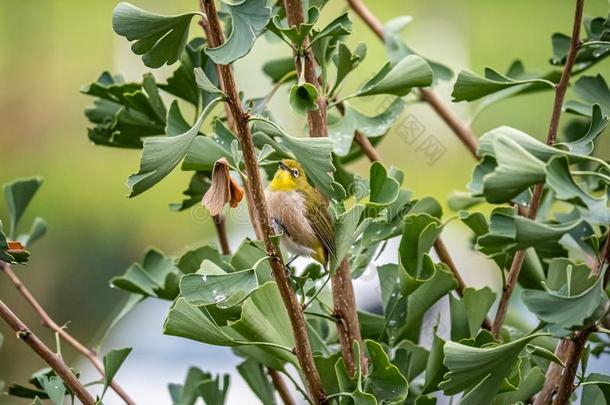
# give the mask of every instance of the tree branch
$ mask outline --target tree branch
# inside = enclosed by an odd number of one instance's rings
[[[421,99],[429,104],[458,137],[467,148],[473,157],[478,160],[476,153],[478,145],[478,140],[470,127],[455,114],[442,98],[437,95],[432,89],[419,89],[420,93]],[[384,41],[384,29],[382,24],[377,18],[366,6],[362,0],[346,0],[350,6],[354,11],[377,36],[380,40]]]
[[[546,141],[546,145],[553,145],[556,139],[558,124],[565,95],[580,42],[580,30],[582,19],[584,0],[576,0],[576,4],[571,41],[569,50],[562,74],[559,82],[556,86],[554,104],[550,123]],[[516,253],[513,259],[496,315],[492,331],[495,337],[498,337],[500,332],[508,309],[510,297],[518,279],[525,255],[525,251],[521,250]],[[530,219],[535,220],[542,197],[543,187],[543,183],[540,183],[535,186],[527,216]]]
[[[233,73],[229,65],[219,65],[221,75],[227,97],[227,103],[234,120],[237,133],[243,154],[245,167],[255,208],[256,208],[267,252],[275,279],[289,316],[295,340],[295,351],[310,393],[316,403],[324,402],[325,396],[318,371],[315,366],[307,332],[307,326],[302,309],[290,284],[279,249],[272,242],[271,237],[274,233],[270,220],[257,161],[255,149],[249,124],[249,116],[243,109],[239,98]],[[209,24],[210,44],[224,44],[224,38],[214,0],[203,0],[203,8]]]
[[[213,221],[216,228],[218,240],[223,255],[229,255],[231,252],[230,246],[228,241],[228,237],[226,231],[226,225],[224,216],[222,214],[218,214],[213,216]]]
[[[297,405],[291,394],[285,382],[281,376],[280,376],[279,372],[273,369],[268,368],[268,372],[271,378],[273,384],[280,397],[285,405]]]
[[[48,314],[23,283],[19,278],[12,270],[11,266],[7,263],[0,261],[0,269],[9,279],[18,291],[30,305],[41,319],[42,325],[50,329],[76,350],[88,359],[98,371],[103,379],[105,375],[103,363],[99,359],[96,352],[92,349],[85,346],[67,332],[65,328],[58,325]],[[123,399],[127,405],[135,405],[135,403],[114,379],[109,385],[117,395]]]
[[[16,336],[23,341],[35,351],[54,371],[63,381],[83,404],[88,405],[94,405],[95,401],[91,395],[75,376],[70,369],[59,356],[52,351],[33,333],[29,329],[0,299],[0,317],[16,332]]]
[[[357,308],[349,264],[346,258],[332,276],[332,286],[334,309],[335,315],[340,319],[337,324],[340,340],[342,353],[348,372],[353,375],[356,371],[356,363],[353,352],[353,342],[357,341],[363,348],[359,322],[357,315]],[[316,73],[316,64],[312,53],[308,46],[309,42],[306,38],[301,49],[295,52],[295,66],[299,77],[302,73],[306,81],[318,89],[317,110],[308,112],[308,122],[311,137],[324,137],[328,136],[327,119],[327,102]],[[289,26],[298,26],[304,22],[302,0],[284,0],[285,9]],[[359,136],[362,147],[367,149],[369,153],[375,152],[373,147],[364,136]],[[367,360],[363,349],[360,353],[360,362],[363,374],[367,372]]]
[[[571,395],[573,391],[573,384],[583,351],[589,336],[593,332],[598,328],[594,324],[593,326],[577,333],[568,356],[555,399],[552,405],[564,405],[569,404]]]

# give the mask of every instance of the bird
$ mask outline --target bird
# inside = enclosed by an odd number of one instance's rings
[[[309,182],[301,164],[294,159],[285,159],[280,161],[276,172],[265,193],[271,219],[275,230],[277,234],[283,233],[281,243],[294,257],[305,256],[311,257],[325,267],[336,252],[333,225],[328,211],[329,201],[314,187]]]

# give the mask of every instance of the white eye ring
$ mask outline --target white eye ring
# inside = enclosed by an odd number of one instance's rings
[[[299,173],[298,170],[294,170],[294,169],[290,171],[292,176],[296,178],[299,177]]]

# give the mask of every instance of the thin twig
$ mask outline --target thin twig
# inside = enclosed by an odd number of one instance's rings
[[[218,238],[221,249],[223,255],[230,255],[231,251],[226,230],[226,225],[224,216],[222,214],[218,214],[213,216],[213,221],[216,228]]]
[[[103,379],[105,375],[103,363],[99,359],[96,352],[92,349],[85,346],[67,332],[65,328],[58,325],[48,314],[20,279],[13,271],[10,265],[4,262],[0,262],[0,269],[9,279],[18,291],[30,305],[41,319],[42,325],[50,329],[76,350],[88,359],[91,364],[96,368]],[[110,385],[117,395],[123,399],[127,405],[135,405],[135,403],[114,379]]]
[[[469,125],[459,118],[443,99],[430,89],[419,89],[420,93],[421,99],[428,103],[448,126],[449,126],[467,148],[472,155],[477,158],[476,152],[478,145],[478,140]],[[380,40],[384,41],[384,29],[382,24],[377,18],[366,6],[362,0],[346,0],[354,11],[377,36]]]
[[[568,86],[572,68],[574,64],[580,41],[580,30],[582,19],[584,0],[577,0],[576,5],[573,26],[572,36],[569,50],[565,65],[560,80],[555,89],[555,96],[553,109],[546,141],[547,145],[552,145],[555,141],[557,133],[558,124],[565,95]],[[514,256],[496,315],[492,329],[494,336],[498,337],[505,319],[511,295],[518,279],[525,256],[525,251],[520,250]],[[530,219],[535,220],[539,206],[541,202],[543,189],[543,183],[540,183],[535,186],[527,216]]]
[[[275,388],[285,405],[297,405],[291,394],[285,382],[281,376],[280,376],[279,372],[273,369],[269,368],[268,372],[272,380],[272,382]]]
[[[354,290],[348,261],[345,259],[331,278],[334,308],[335,315],[341,320],[337,324],[343,356],[348,372],[353,375],[356,371],[356,362],[352,348],[355,340],[363,347]],[[303,44],[302,49],[295,53],[295,65],[298,77],[304,77],[305,81],[315,86],[318,90],[317,109],[308,113],[308,121],[310,136],[315,137],[324,137],[328,136],[327,117],[327,101],[317,76],[316,70],[317,66],[310,48],[307,37]],[[303,5],[301,0],[284,0],[286,14],[289,26],[298,27],[304,22]],[[363,350],[360,354],[361,371],[367,374],[367,360]],[[365,143],[369,140],[363,137],[361,141]]]
[[[16,336],[23,341],[35,351],[54,371],[81,402],[86,405],[93,405],[95,400],[60,357],[46,346],[0,299],[0,317],[16,332]]]
[[[308,336],[307,327],[303,311],[293,290],[285,270],[281,253],[270,238],[274,232],[269,216],[268,208],[265,198],[254,145],[249,123],[249,116],[243,109],[236,86],[234,75],[229,65],[218,65],[227,97],[227,103],[234,120],[244,159],[244,162],[252,199],[256,208],[264,242],[278,288],[289,316],[295,340],[295,352],[313,400],[317,403],[325,402],[325,396],[318,371],[314,363],[312,351]],[[203,6],[209,25],[210,44],[224,44],[224,36],[215,5],[213,0],[203,0]]]

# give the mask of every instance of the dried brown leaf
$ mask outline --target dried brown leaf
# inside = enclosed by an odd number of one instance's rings
[[[213,169],[211,186],[205,194],[202,200],[202,205],[207,208],[211,215],[215,216],[221,213],[224,206],[228,201],[231,208],[236,207],[243,197],[244,191],[234,179],[230,175],[229,164],[225,157],[216,161]]]

